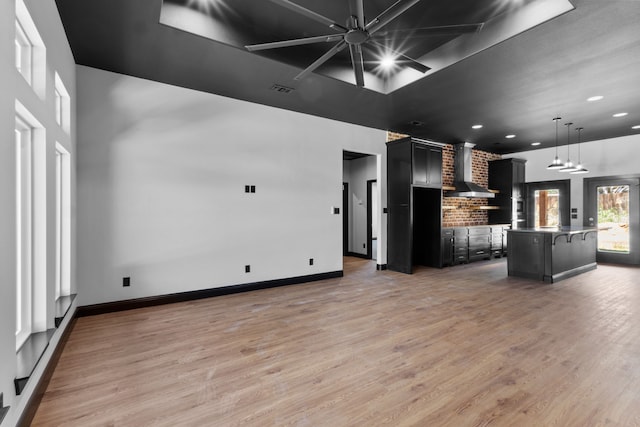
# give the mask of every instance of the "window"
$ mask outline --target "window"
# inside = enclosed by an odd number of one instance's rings
[[[70,132],[70,96],[58,73],[55,73],[54,90],[54,96],[56,122],[68,133]]]
[[[562,227],[572,225],[571,218],[570,195],[571,179],[566,180],[559,180],[539,182],[525,183],[523,187],[524,191],[525,201],[524,206],[526,214],[526,226],[531,227]]]
[[[15,244],[16,254],[15,261],[16,311],[16,345],[18,350],[31,334],[47,330],[47,247],[46,243],[47,229],[47,211],[46,207],[47,195],[46,159],[47,155],[45,130],[37,120],[20,102],[15,100],[16,114],[14,136],[15,158]]]
[[[55,157],[56,161],[55,165],[56,181],[55,179],[56,191],[56,197],[55,216],[56,226],[55,279],[55,297],[56,301],[59,297],[70,295],[70,161],[69,154],[60,143],[56,143]]]
[[[560,193],[558,189],[549,189],[547,190],[536,190],[534,194],[535,200],[535,227],[555,227],[559,226],[560,222],[559,193]]]
[[[55,113],[56,121],[60,126],[62,123],[62,96],[57,87],[54,89],[55,99]]]
[[[15,49],[15,65],[18,70],[23,76],[30,85],[31,83],[31,63],[33,46],[26,34],[22,26],[18,20],[16,20]]]
[[[14,46],[15,50],[14,57],[15,66],[18,71],[41,99],[45,99],[46,93],[46,48],[23,0],[15,0],[15,35]]]
[[[18,349],[31,333],[32,303],[31,305],[33,273],[32,266],[33,262],[32,241],[33,222],[32,213],[32,168],[33,164],[32,153],[32,129],[21,119],[17,117],[15,122],[16,172],[16,344]]]

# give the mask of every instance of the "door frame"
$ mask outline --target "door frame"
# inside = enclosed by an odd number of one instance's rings
[[[343,182],[343,201],[342,205],[343,227],[343,256],[349,255],[349,182]]]
[[[571,226],[570,214],[571,196],[571,179],[564,180],[560,180],[526,183],[524,185],[525,212],[526,224],[527,227],[534,227],[535,210],[535,191],[542,190],[559,189],[560,226]]]
[[[583,184],[583,224],[590,227],[597,226],[597,197],[595,193],[595,189],[600,186],[619,185],[630,185],[629,200],[629,211],[630,215],[629,222],[630,252],[626,254],[610,252],[604,252],[596,251],[596,262],[636,265],[640,265],[640,175],[619,175],[617,176],[593,177],[584,179]],[[593,217],[593,221],[589,220]]]
[[[372,259],[372,244],[373,240],[372,231],[373,220],[372,203],[372,196],[373,198],[372,189],[372,184],[377,182],[377,178],[372,180],[367,180],[367,242],[367,259]]]

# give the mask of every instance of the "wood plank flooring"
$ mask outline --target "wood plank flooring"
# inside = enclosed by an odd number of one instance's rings
[[[83,318],[77,321],[35,418],[34,426],[524,426],[640,426],[640,269],[601,264],[597,270],[553,284],[507,277],[506,260],[486,261],[443,269],[419,268],[413,276],[375,269],[375,263],[346,257],[344,278]]]

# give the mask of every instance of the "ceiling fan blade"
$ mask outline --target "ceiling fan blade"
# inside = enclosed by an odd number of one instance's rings
[[[370,38],[369,42],[374,44],[379,47],[385,51],[390,53],[397,58],[395,62],[399,62],[402,65],[412,68],[422,73],[425,73],[431,69],[430,67],[426,66],[419,62],[401,53],[388,48],[388,47],[371,39]]]
[[[247,45],[246,44],[245,48],[250,51],[254,51],[278,48],[295,46],[323,42],[336,42],[342,40],[343,36],[339,34],[335,35],[317,36],[312,37],[273,42],[259,44]]]
[[[345,48],[347,44],[346,41],[342,40],[333,47],[326,53],[315,61],[300,73],[293,78],[296,80],[300,80],[304,78],[336,54]]]
[[[288,0],[270,0],[270,1],[295,12],[305,16],[338,31],[348,31],[345,27],[336,23],[330,19],[326,17]]]
[[[363,58],[362,49],[361,45],[349,45],[351,57],[352,64],[355,75],[356,84],[359,88],[364,86],[364,63]]]
[[[396,2],[366,25],[365,29],[370,33],[368,34],[373,34],[411,7],[421,0],[399,0]]]
[[[389,30],[380,31],[373,36],[379,40],[383,39],[412,38],[445,35],[455,35],[479,32],[485,23],[478,23],[476,24],[463,24],[457,25],[437,26],[411,29]]]
[[[350,13],[357,18],[358,28],[363,29],[365,28],[364,5],[364,0],[349,0]]]

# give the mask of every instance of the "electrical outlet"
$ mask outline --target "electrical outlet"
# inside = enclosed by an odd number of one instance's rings
[[[123,277],[123,281],[122,286],[125,287],[129,287],[130,285],[130,277]]]
[[[251,193],[255,193],[256,191],[256,187],[255,185],[251,185],[250,187],[250,191]]]
[[[314,260],[315,259],[311,258],[309,260],[309,264],[311,267],[314,263]]]
[[[363,248],[366,248],[366,243],[363,243]]]
[[[250,265],[245,265],[245,273],[249,273],[250,271],[250,267],[251,269]]]
[[[249,185],[245,185],[245,193],[250,193],[250,187]]]

